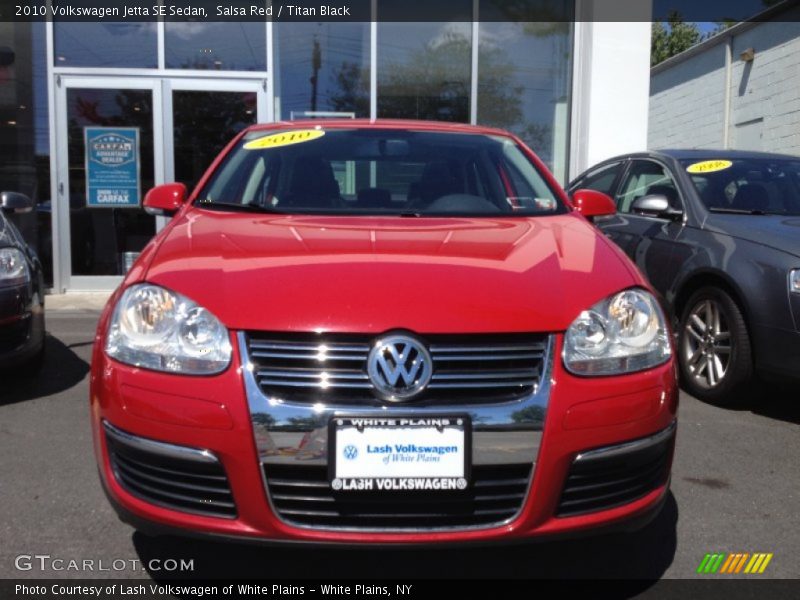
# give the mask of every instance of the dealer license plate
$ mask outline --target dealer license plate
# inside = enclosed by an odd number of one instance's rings
[[[462,490],[467,488],[469,473],[469,419],[465,416],[449,417],[400,418],[336,417],[331,420],[329,458],[331,486],[335,491],[403,491],[418,490],[435,491]]]

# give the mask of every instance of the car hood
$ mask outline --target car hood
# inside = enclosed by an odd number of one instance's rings
[[[796,216],[764,215],[710,214],[703,227],[709,230],[777,249],[800,257],[800,217]]]
[[[215,313],[229,328],[286,331],[326,331],[372,333],[401,328],[424,333],[548,331],[565,330],[580,312],[611,293],[643,282],[634,267],[594,227],[576,214],[531,218],[427,218],[258,215],[191,209],[173,224],[150,263],[145,279],[186,295]]]

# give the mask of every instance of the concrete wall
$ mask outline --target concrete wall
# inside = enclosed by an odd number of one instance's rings
[[[733,35],[699,48],[700,52],[683,59],[679,57],[652,72],[650,98],[648,148],[727,148],[800,154],[800,10],[784,14],[782,22],[772,21],[732,30]],[[740,54],[750,47],[756,51],[753,62],[741,61]],[[726,67],[726,55],[730,51],[730,64]]]

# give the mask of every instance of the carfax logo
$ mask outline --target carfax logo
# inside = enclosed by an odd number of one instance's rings
[[[345,459],[350,460],[355,460],[358,455],[358,451],[357,447],[351,444],[349,444],[343,448],[343,455]]]
[[[773,557],[773,553],[708,553],[703,559],[697,569],[697,573],[702,574],[762,574]]]

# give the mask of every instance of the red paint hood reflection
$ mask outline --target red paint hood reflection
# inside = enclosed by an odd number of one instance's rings
[[[179,292],[208,308],[231,329],[358,332],[373,333],[400,328],[424,333],[552,331],[564,330],[580,312],[611,293],[643,282],[625,258],[587,222],[575,214],[532,218],[430,218],[298,216],[225,213],[194,209],[184,214],[168,233],[148,269],[146,279]]]

